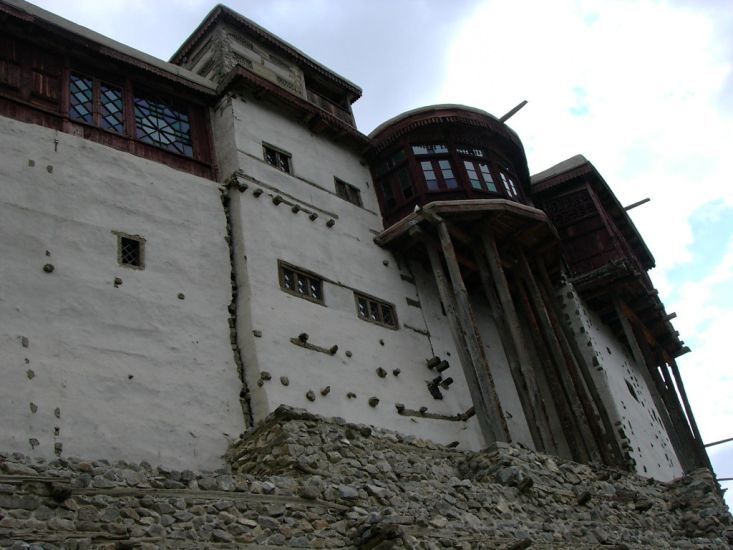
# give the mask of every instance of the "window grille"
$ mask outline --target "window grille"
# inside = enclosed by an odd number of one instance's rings
[[[323,279],[314,274],[294,267],[283,262],[279,262],[279,280],[281,289],[286,292],[295,296],[320,304],[324,304],[323,285]]]
[[[398,328],[396,314],[394,306],[380,300],[360,294],[355,292],[355,298],[358,317],[363,320],[391,328],[395,329]]]
[[[134,110],[136,129],[136,136],[140,141],[161,147],[169,151],[189,156],[193,155],[189,118],[187,114],[177,110],[167,103],[160,100],[141,97],[134,97]]]
[[[144,269],[144,248],[145,240],[141,237],[133,236],[117,233],[118,241],[118,262],[120,265],[139,269]]]

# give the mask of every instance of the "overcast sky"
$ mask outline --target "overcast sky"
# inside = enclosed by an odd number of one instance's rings
[[[353,106],[360,131],[367,133],[386,119],[411,108],[434,103],[465,103],[500,116],[525,98],[530,103],[509,122],[525,143],[531,174],[581,152],[597,167],[624,205],[650,196],[651,202],[630,212],[658,263],[651,273],[669,312],[678,312],[674,324],[693,351],[678,360],[705,441],[733,437],[733,377],[728,339],[733,337],[733,183],[733,4],[732,0],[616,1],[553,0],[449,1],[407,0],[232,0],[226,4],[362,87],[365,95]],[[168,59],[215,3],[203,0],[154,1],[142,0],[43,0],[35,3],[66,18],[162,59]],[[733,443],[711,448],[710,452],[719,477],[733,477]]]

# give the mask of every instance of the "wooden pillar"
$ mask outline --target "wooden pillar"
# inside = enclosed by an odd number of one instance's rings
[[[589,393],[596,413],[601,422],[602,433],[601,450],[608,464],[621,466],[625,464],[619,442],[607,409],[599,393],[591,372],[591,368],[586,361],[570,328],[567,324],[562,322],[562,314],[560,305],[556,297],[547,269],[543,260],[539,258],[535,263],[538,269],[540,282],[547,301],[550,305],[549,311],[561,344],[568,354],[573,357],[583,382]]]
[[[441,220],[436,223],[443,256],[447,267],[457,305],[458,317],[465,336],[466,343],[474,368],[483,400],[489,413],[489,416],[496,439],[500,441],[511,441],[506,420],[496,390],[483,345],[475,323],[468,296],[446,222]]]
[[[536,445],[538,450],[557,451],[553,445],[544,444],[554,440],[535,375],[537,368],[529,352],[510,291],[506,275],[501,265],[501,260],[492,230],[487,226],[482,233],[482,241],[484,254],[491,276],[486,271],[482,261],[478,258],[481,277],[484,284],[487,297],[494,310],[499,310],[499,305],[495,303],[497,294],[503,313],[502,324],[505,334],[501,336],[505,349],[509,350],[508,355],[512,376]]]
[[[572,409],[578,420],[578,427],[591,455],[591,460],[599,460],[601,452],[598,435],[594,429],[595,420],[594,412],[572,363],[572,359],[564,354],[556,332],[553,327],[547,308],[523,250],[519,246],[516,250],[518,255],[520,269],[526,282],[530,297],[536,311],[543,335],[549,347],[559,375]]]
[[[538,320],[530,304],[530,300],[523,285],[517,282],[517,290],[519,297],[519,303],[528,322],[537,352],[546,374],[547,379],[568,447],[572,459],[578,462],[586,462],[591,458],[579,426],[580,419],[571,404],[571,400],[566,394],[565,389],[561,383],[557,365],[552,361],[551,354],[544,341]]]
[[[438,245],[431,239],[425,236],[423,240],[426,247],[434,277],[441,301],[445,310],[450,330],[458,352],[458,357],[466,379],[481,430],[487,442],[490,443],[500,439],[500,432],[497,432],[491,419],[493,411],[489,409],[483,397],[476,371],[466,343],[466,337],[458,316],[456,309],[454,296],[447,278],[444,272]]]

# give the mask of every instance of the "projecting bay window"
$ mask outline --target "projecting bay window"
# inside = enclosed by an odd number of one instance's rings
[[[393,305],[371,297],[356,292],[354,293],[358,316],[363,320],[394,329],[398,328],[397,320],[395,310]]]
[[[279,261],[278,263],[279,279],[280,286],[283,291],[301,298],[324,305],[323,286],[323,280],[317,275]]]

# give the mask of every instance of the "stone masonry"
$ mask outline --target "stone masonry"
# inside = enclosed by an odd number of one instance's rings
[[[226,467],[212,472],[179,471],[159,466],[66,458],[45,462],[16,454],[0,457],[0,548],[22,549],[289,548],[554,548],[591,549],[684,548],[697,549],[728,548],[732,520],[709,471],[703,469],[668,484],[600,466],[583,465],[539,454],[517,446],[498,444],[480,453],[453,449],[409,436],[317,416],[301,410],[282,407],[229,447]]]

